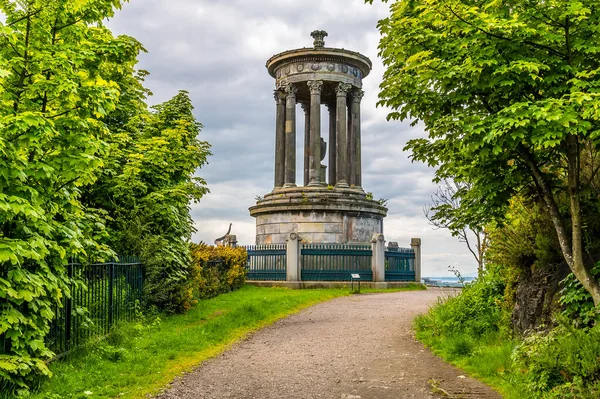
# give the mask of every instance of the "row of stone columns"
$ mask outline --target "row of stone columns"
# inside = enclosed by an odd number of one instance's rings
[[[329,111],[329,165],[328,184],[343,188],[351,186],[360,188],[362,183],[361,178],[361,143],[360,104],[363,94],[362,90],[352,88],[351,84],[339,83],[336,87],[336,104],[326,104]],[[296,165],[296,96],[298,89],[294,84],[288,84],[274,93],[277,106],[276,115],[275,187],[295,187]],[[310,104],[301,104],[305,113],[304,150],[304,185],[313,186],[320,186],[325,184],[321,177],[321,97],[324,81],[314,80],[306,82],[310,92]]]

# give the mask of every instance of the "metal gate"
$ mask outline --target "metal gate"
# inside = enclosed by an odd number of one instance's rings
[[[273,244],[269,245],[254,245],[245,247],[248,254],[247,273],[247,280],[252,281],[281,281],[286,280],[286,244]]]
[[[385,252],[385,281],[415,281],[415,271],[414,266],[415,254],[413,249],[409,248],[388,247]]]

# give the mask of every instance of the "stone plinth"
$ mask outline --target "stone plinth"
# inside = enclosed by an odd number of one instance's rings
[[[291,232],[297,233],[303,243],[360,243],[369,244],[374,234],[383,234],[383,219],[386,215],[387,209],[374,200],[367,199],[365,193],[360,190],[320,187],[294,187],[277,189],[267,195],[254,206],[250,208],[250,215],[256,218],[256,244],[280,244],[285,243]]]

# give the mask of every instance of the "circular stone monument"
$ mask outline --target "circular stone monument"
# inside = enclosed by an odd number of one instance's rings
[[[328,34],[324,31],[315,31],[310,34],[314,39],[314,47],[286,51],[275,55],[268,60],[266,65],[270,75],[276,79],[276,89],[274,93],[276,105],[275,170],[274,189],[250,208],[250,215],[256,218],[256,244],[273,244],[284,243],[291,232],[296,232],[304,243],[369,243],[375,233],[383,234],[383,220],[387,212],[386,208],[366,195],[362,187],[361,158],[361,130],[360,107],[363,94],[361,80],[371,72],[371,61],[359,53],[341,49],[325,47],[324,39]],[[301,104],[305,116],[304,143],[304,186],[296,185],[296,105]],[[329,119],[327,142],[321,136],[321,104],[327,105]],[[328,167],[321,164],[327,153]]]

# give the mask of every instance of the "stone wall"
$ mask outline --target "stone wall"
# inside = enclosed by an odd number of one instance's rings
[[[256,217],[256,244],[278,244],[285,243],[290,232],[298,233],[303,242],[316,243],[369,243],[374,233],[383,234],[383,218],[371,217],[359,214],[319,211],[290,211],[273,214],[264,214]]]

